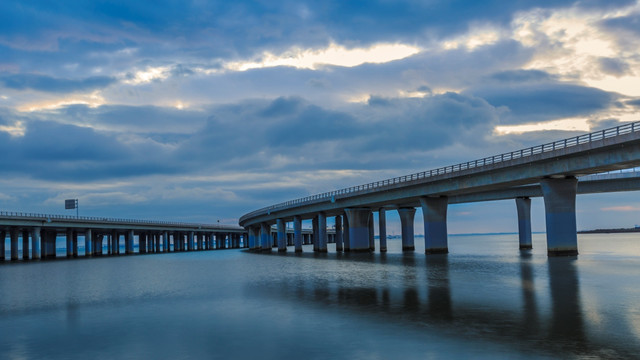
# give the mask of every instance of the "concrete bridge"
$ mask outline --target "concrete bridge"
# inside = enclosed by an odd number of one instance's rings
[[[85,256],[117,255],[121,253],[121,239],[124,240],[124,254],[204,250],[224,249],[248,247],[247,234],[243,228],[236,226],[138,220],[131,220],[91,217],[77,217],[56,215],[10,212],[0,212],[0,261],[5,260],[5,244],[7,235],[10,239],[10,260],[18,260],[22,248],[22,260],[56,258],[56,238],[62,235],[66,237],[66,257],[78,257],[78,236],[84,237]]]
[[[425,253],[448,253],[447,224],[447,204],[515,198],[518,215],[520,249],[531,248],[530,198],[536,196],[544,197],[548,256],[578,254],[575,206],[576,195],[589,193],[640,190],[637,177],[596,176],[592,175],[616,170],[640,167],[640,121],[604,130],[498,155],[427,171],[296,199],[257,210],[242,216],[239,222],[249,232],[249,247],[254,250],[271,251],[269,236],[272,223],[278,225],[278,251],[287,251],[284,231],[287,222],[293,222],[295,251],[301,251],[301,220],[313,218],[314,251],[327,252],[326,218],[335,215],[336,247],[337,251],[370,251],[375,249],[373,211],[379,211],[380,251],[386,251],[386,211],[390,209],[398,211],[402,227],[402,244],[405,251],[414,251],[414,217],[417,207],[421,207],[424,219]]]

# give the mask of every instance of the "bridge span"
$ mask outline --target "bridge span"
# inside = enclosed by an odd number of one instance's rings
[[[515,199],[518,216],[520,249],[531,248],[530,197],[544,197],[548,256],[578,254],[575,200],[577,194],[640,190],[638,177],[593,175],[618,170],[640,167],[640,121],[511,152],[440,168],[301,198],[263,208],[241,216],[239,223],[249,232],[249,246],[252,250],[271,251],[270,233],[272,223],[278,226],[278,251],[287,251],[285,231],[287,222],[293,222],[295,251],[301,251],[301,220],[313,219],[314,251],[327,252],[326,219],[335,215],[336,247],[337,251],[370,251],[375,249],[373,211],[379,211],[380,251],[386,251],[386,210],[397,210],[401,221],[403,251],[414,251],[414,218],[417,207],[421,207],[424,220],[425,253],[448,253],[447,204],[505,199]]]
[[[123,250],[124,254],[145,253],[157,253],[179,251],[210,250],[248,247],[248,239],[246,231],[240,226],[185,223],[164,221],[129,220],[95,217],[77,217],[58,215],[11,212],[0,212],[0,261],[6,260],[5,245],[7,235],[10,240],[10,260],[48,259],[56,257],[56,238],[61,235],[66,237],[66,258],[78,257],[78,236],[84,237],[84,256],[118,255]],[[124,250],[120,247],[122,237],[124,241]]]

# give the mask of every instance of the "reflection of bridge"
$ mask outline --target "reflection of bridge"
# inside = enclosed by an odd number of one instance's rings
[[[301,254],[306,261],[300,274],[278,277],[267,283],[253,283],[245,290],[259,299],[273,298],[291,303],[295,308],[300,306],[339,309],[341,317],[361,316],[377,322],[396,324],[404,331],[411,328],[432,330],[424,333],[437,333],[445,337],[449,335],[470,340],[488,340],[517,347],[528,353],[545,357],[549,354],[556,358],[587,357],[598,353],[607,358],[634,358],[640,349],[628,315],[616,308],[614,317],[603,316],[610,303],[591,300],[584,304],[589,292],[581,289],[579,268],[571,258],[552,258],[545,262],[536,262],[530,253],[523,251],[518,261],[509,262],[493,261],[490,257],[470,259],[443,255],[419,257],[412,253],[371,255],[367,254],[338,254],[319,257]],[[324,275],[327,269],[339,268],[340,264],[318,265],[313,262],[340,262],[348,258],[350,272],[327,281]],[[469,272],[469,266],[481,270]],[[310,274],[318,274],[319,282]]]
[[[386,209],[397,209],[402,225],[403,250],[414,250],[414,218],[417,207],[421,207],[424,219],[425,253],[448,253],[446,216],[448,204],[514,198],[517,206],[521,249],[531,248],[530,196],[543,196],[545,205],[548,255],[577,255],[575,203],[576,194],[581,193],[640,190],[638,178],[588,178],[579,184],[577,177],[640,166],[640,121],[604,130],[512,152],[437,169],[311,196],[267,207],[244,215],[240,220],[240,225],[248,229],[250,249],[271,251],[270,225],[276,222],[278,230],[278,249],[286,252],[285,223],[293,221],[295,250],[302,250],[301,223],[303,219],[313,219],[314,239],[314,250],[323,252],[327,250],[326,220],[328,216],[335,216],[337,249],[347,251],[369,251],[374,249],[374,224],[372,211],[379,211],[380,251],[386,251]]]
[[[141,253],[154,253],[174,251],[208,250],[247,247],[246,232],[239,226],[199,224],[159,221],[130,220],[90,217],[76,217],[56,215],[19,213],[15,212],[0,212],[0,260],[5,260],[5,242],[8,233],[10,240],[11,260],[19,260],[19,240],[22,239],[22,259],[52,258],[56,258],[56,237],[61,234],[66,235],[66,257],[78,257],[78,236],[84,236],[85,256],[116,255],[122,251],[126,254]],[[124,236],[124,249],[122,249],[120,240]]]

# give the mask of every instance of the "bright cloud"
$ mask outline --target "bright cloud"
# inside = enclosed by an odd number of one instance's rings
[[[552,121],[529,124],[506,126],[496,126],[495,129],[496,134],[500,135],[517,134],[521,134],[529,132],[542,131],[557,130],[580,131],[587,132],[591,130],[587,119],[573,118],[571,119],[564,119]]]
[[[401,44],[380,44],[372,46],[368,48],[360,48],[348,49],[343,46],[332,44],[328,47],[323,49],[314,50],[310,49],[292,49],[282,54],[278,55],[267,52],[262,55],[260,61],[241,61],[226,64],[226,68],[232,70],[239,71],[280,66],[288,66],[297,68],[310,69],[314,70],[320,67],[330,65],[336,66],[351,67],[357,66],[366,63],[384,63],[405,58],[416,54],[420,52],[420,48],[413,46]]]

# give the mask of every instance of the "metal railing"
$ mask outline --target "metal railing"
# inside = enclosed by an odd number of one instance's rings
[[[640,131],[640,122],[634,122],[603,130],[561,140],[484,158],[416,173],[337,190],[309,196],[273,205],[253,211],[241,217],[241,220],[282,208],[294,205],[303,205],[323,200],[329,200],[344,194],[356,195],[367,191],[429,178],[440,175],[451,174],[462,171],[497,164],[508,161],[530,157],[535,155],[568,148],[579,145]]]
[[[6,217],[26,219],[40,219],[46,222],[53,220],[66,220],[104,222],[114,224],[125,224],[148,225],[161,225],[173,227],[206,228],[210,228],[226,230],[238,230],[238,226],[232,225],[207,224],[165,221],[132,219],[122,219],[106,217],[91,217],[81,216],[79,217],[68,215],[45,214],[39,213],[29,213],[5,211],[0,211],[0,217]]]

